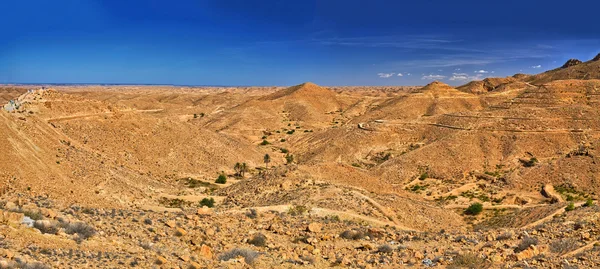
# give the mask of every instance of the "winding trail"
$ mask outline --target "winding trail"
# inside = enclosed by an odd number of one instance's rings
[[[383,221],[379,219],[358,214],[352,212],[340,211],[330,209],[322,208],[311,208],[309,213],[313,215],[322,217],[331,216],[337,216],[343,220],[356,220],[365,222],[375,226],[383,227],[388,226],[394,227],[400,230],[407,231],[419,231],[419,230],[400,225],[392,222]],[[288,204],[280,205],[258,207],[252,207],[234,210],[230,210],[218,212],[214,213],[218,215],[224,214],[241,213],[245,213],[247,209],[253,209],[259,212],[266,212],[273,211],[277,212],[282,213],[288,212],[292,205]]]
[[[82,118],[94,117],[101,116],[112,115],[116,113],[151,113],[160,112],[164,110],[165,109],[149,109],[147,110],[123,110],[115,112],[107,112],[97,113],[87,114],[68,116],[46,119],[47,122],[57,122]]]

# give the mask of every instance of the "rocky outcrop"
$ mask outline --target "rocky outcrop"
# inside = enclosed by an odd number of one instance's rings
[[[600,53],[596,55],[591,61],[600,61]]]
[[[583,62],[577,59],[570,59],[560,68],[567,68],[569,67],[578,65],[582,63]]]

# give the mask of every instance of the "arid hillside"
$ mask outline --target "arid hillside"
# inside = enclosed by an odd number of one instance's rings
[[[330,267],[373,268],[425,267],[458,268],[592,268],[600,266],[598,243],[600,208],[595,204],[600,190],[600,62],[596,59],[587,62],[569,61],[564,67],[537,75],[486,79],[455,88],[438,81],[422,87],[324,87],[311,83],[288,87],[60,86],[31,90],[8,86],[0,89],[0,102],[13,105],[0,111],[0,214],[0,268],[80,268],[84,267],[195,268],[320,268]]]

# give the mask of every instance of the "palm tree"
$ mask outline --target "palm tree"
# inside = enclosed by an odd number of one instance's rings
[[[241,176],[244,177],[245,173],[249,171],[247,170],[249,170],[247,165],[246,163],[242,163],[240,167]]]
[[[237,162],[234,167],[235,173],[236,171],[236,176],[241,176],[241,167],[242,165],[238,162]]]
[[[270,162],[270,156],[267,154],[265,154],[264,158],[264,162],[266,166],[266,169],[268,169],[268,165]]]

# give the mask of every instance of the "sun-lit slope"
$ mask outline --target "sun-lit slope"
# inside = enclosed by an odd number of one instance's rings
[[[26,92],[28,90],[24,87],[8,86],[4,86],[0,87],[0,104],[2,105],[6,103],[10,100],[16,99],[19,96]]]
[[[549,83],[539,87],[531,87],[507,102],[501,108],[491,107],[481,111],[466,111],[459,113],[447,114],[437,117],[431,128],[448,129],[455,131],[451,134],[383,164],[378,171],[389,181],[405,181],[415,177],[425,169],[437,177],[460,179],[466,173],[477,170],[482,171],[493,169],[497,165],[506,165],[519,166],[519,158],[553,159],[578,146],[581,141],[587,141],[592,138],[597,138],[600,131],[600,111],[597,106],[598,100],[597,81],[568,80]],[[424,137],[429,137],[428,132],[421,132]]]
[[[131,205],[138,199],[145,197],[144,189],[159,184],[153,177],[139,174],[127,167],[123,167],[108,156],[98,151],[91,150],[84,145],[72,139],[40,117],[37,112],[31,114],[26,110],[22,113],[12,113],[0,112],[0,168],[3,184],[7,183],[10,187],[19,192],[25,191],[35,195],[47,195],[58,202],[68,205],[73,203],[98,206],[119,207]],[[35,108],[38,104],[29,104],[27,109]]]
[[[220,134],[202,127],[201,117],[174,117],[168,109],[148,110],[138,110],[125,107],[115,108],[104,101],[90,100],[68,94],[56,93],[42,104],[43,115],[57,130],[91,150],[103,153],[112,158],[118,163],[133,169],[141,174],[148,174],[181,176],[183,174],[195,174],[212,177],[218,172],[230,167],[237,162],[257,162],[262,160],[262,155],[256,151],[256,146],[225,134]],[[95,106],[95,112],[89,111]]]
[[[456,88],[459,90],[468,93],[477,94],[483,94],[491,92],[497,91],[501,85],[509,84],[517,81],[517,79],[513,77],[507,77],[505,78],[487,78],[480,81],[476,80],[477,81],[472,81],[464,85]]]
[[[478,96],[458,91],[446,84],[436,81],[419,90],[415,93],[391,99],[380,104],[367,113],[364,117],[360,117],[358,120],[365,121],[384,119],[394,120],[395,119],[416,119],[425,116],[432,116],[460,111],[464,111],[479,110],[483,108],[480,98]]]
[[[582,62],[578,60],[574,59],[570,60],[561,67],[556,69],[551,70],[540,74],[535,75],[525,79],[525,81],[535,85],[541,85],[553,81],[557,80],[578,79],[583,80],[596,79],[600,79],[600,53],[595,58],[591,60],[586,62]]]
[[[290,122],[301,122],[303,125],[316,128],[327,126],[335,117],[335,112],[343,108],[344,104],[350,103],[346,100],[341,100],[337,93],[309,82],[288,88],[244,102],[215,116],[207,123],[207,127],[217,130],[254,131],[267,130],[275,130],[287,125]]]

